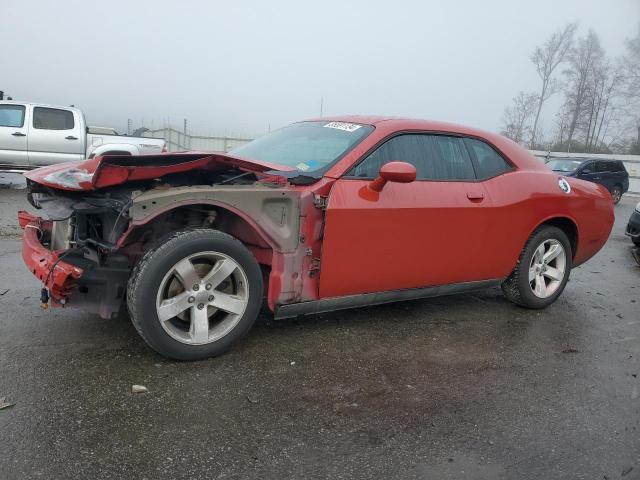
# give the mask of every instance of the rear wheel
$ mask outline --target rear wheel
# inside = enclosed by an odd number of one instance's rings
[[[502,283],[502,289],[506,297],[511,301],[524,307],[537,309],[546,307],[555,301],[564,289],[570,275],[572,254],[570,243],[565,233],[557,227],[549,226],[542,226],[533,233],[522,252],[515,269],[509,277]]]
[[[622,195],[622,190],[621,186],[617,185],[615,185],[612,190],[611,193],[613,201],[616,205],[620,202]]]
[[[263,287],[261,270],[253,255],[236,239],[222,232],[204,229],[175,232],[154,249],[145,254],[135,268],[129,281],[127,292],[127,303],[133,323],[142,337],[154,350],[168,357],[181,360],[197,360],[221,354],[235,341],[245,334],[253,324],[261,305]]]

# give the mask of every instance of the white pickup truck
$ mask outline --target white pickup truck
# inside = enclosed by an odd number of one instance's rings
[[[0,170],[25,170],[37,167],[109,154],[126,155],[157,154],[166,151],[166,142],[161,139],[134,137],[110,134],[108,129],[93,129],[87,126],[82,111],[72,107],[63,107],[15,101],[0,101]]]

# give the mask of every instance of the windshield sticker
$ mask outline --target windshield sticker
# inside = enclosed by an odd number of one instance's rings
[[[362,127],[362,125],[340,122],[331,122],[323,126],[326,128],[330,128],[337,129],[349,132],[353,132],[357,130]]]
[[[301,171],[306,171],[310,169],[310,167],[308,164],[301,162],[296,165],[296,168]]]

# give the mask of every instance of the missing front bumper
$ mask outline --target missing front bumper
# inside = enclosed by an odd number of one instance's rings
[[[84,254],[85,248],[79,248],[64,250],[50,250],[41,240],[46,239],[47,243],[51,243],[52,223],[24,212],[19,212],[19,221],[24,230],[22,245],[22,256],[27,267],[44,285],[48,289],[52,307],[68,306],[99,314],[102,318],[110,318],[123,308],[127,281],[130,273],[129,261],[125,256],[113,254],[104,261],[98,263]]]
[[[79,267],[64,261],[64,252],[50,250],[42,244],[41,240],[45,235],[50,237],[51,229],[51,223],[32,215],[22,210],[18,215],[20,224],[24,231],[22,242],[22,257],[27,267],[44,285],[49,291],[52,305],[57,306],[64,304],[76,282],[83,274],[83,269]]]

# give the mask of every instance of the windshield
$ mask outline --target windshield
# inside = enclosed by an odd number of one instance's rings
[[[293,124],[273,132],[229,152],[232,155],[260,161],[289,166],[294,168],[301,172],[311,172],[321,170],[329,166],[338,160],[359,143],[374,129],[369,125],[340,122],[323,122],[302,122]]]
[[[556,159],[555,159],[547,162],[547,166],[554,171],[561,172],[573,172],[580,166],[583,161],[581,160]]]

